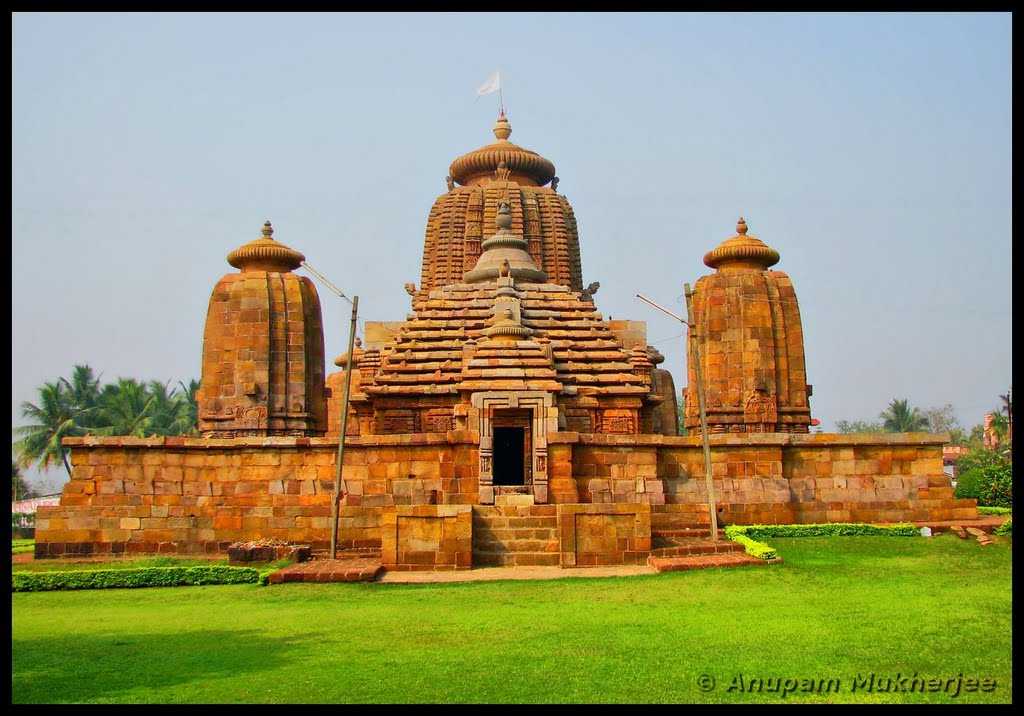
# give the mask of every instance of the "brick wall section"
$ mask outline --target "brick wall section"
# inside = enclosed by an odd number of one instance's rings
[[[625,564],[645,564],[651,548],[651,506],[640,503],[619,503],[615,504],[575,504],[558,506],[558,524],[561,548],[561,567],[580,567]]]
[[[712,472],[721,523],[765,523],[927,520],[965,519],[977,516],[975,500],[955,500],[949,478],[943,473],[941,456],[947,435],[918,434],[774,434],[712,435]],[[698,524],[707,524],[703,454],[699,437],[590,435],[562,433],[550,438],[549,448],[566,445],[572,446],[573,476],[581,502],[648,502],[656,512],[675,514],[666,508],[672,505],[688,505],[702,508],[691,513]],[[659,481],[663,491],[664,505],[656,498]],[[677,517],[673,523],[680,527],[688,517]],[[639,483],[644,483],[647,495],[637,492]],[[652,480],[651,455],[655,460]]]
[[[388,570],[457,569],[469,569],[472,565],[472,507],[468,505],[405,505],[382,509],[381,518],[381,562]]]
[[[223,552],[229,542],[267,537],[312,543],[316,549],[326,547],[330,538],[331,497],[335,480],[336,440],[312,438],[247,438],[216,440],[179,438],[68,438],[74,478],[65,485],[60,506],[42,510],[37,516],[36,556],[57,556],[67,553],[181,552]],[[380,546],[380,506],[436,502],[467,505],[476,501],[477,467],[475,436],[469,432],[443,435],[376,436],[347,439],[344,476],[349,493],[339,518],[339,542],[342,547]]]

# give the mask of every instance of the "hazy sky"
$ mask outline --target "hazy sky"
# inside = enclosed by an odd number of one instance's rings
[[[896,396],[922,407],[952,403],[965,426],[979,422],[1011,380],[1011,22],[1009,14],[366,14],[15,14],[13,36],[12,417],[40,385],[87,361],[108,380],[123,376],[176,381],[199,376],[203,327],[210,290],[229,268],[224,257],[272,220],[279,240],[304,252],[309,262],[351,295],[358,293],[366,320],[402,320],[410,308],[403,282],[418,282],[425,221],[453,158],[493,140],[496,97],[474,100],[476,87],[500,68],[513,141],[553,160],[579,224],[585,283],[601,281],[596,304],[606,317],[648,320],[648,335],[681,385],[682,327],[632,298],[638,290],[682,311],[682,284],[709,272],[701,256],[731,234],[741,213],[754,234],[779,251],[801,302],[812,413],[830,430],[838,419],[872,419]],[[345,350],[348,305],[321,288],[328,360]],[[57,485],[64,470],[46,475]]]

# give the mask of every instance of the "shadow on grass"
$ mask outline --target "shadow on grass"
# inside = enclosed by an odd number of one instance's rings
[[[260,631],[192,630],[176,633],[138,633],[68,634],[64,636],[12,640],[12,699],[14,703],[57,703],[120,700],[160,701],[165,700],[200,702],[209,697],[210,682],[218,678],[246,674],[258,684],[260,672],[272,672],[302,653],[303,644],[313,637],[268,636]]]

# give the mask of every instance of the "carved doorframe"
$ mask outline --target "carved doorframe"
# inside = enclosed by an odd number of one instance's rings
[[[480,438],[479,455],[479,504],[493,504],[495,492],[493,481],[493,420],[495,411],[505,409],[526,409],[531,411],[531,435],[532,455],[531,464],[533,493],[536,504],[548,503],[547,432],[557,430],[557,414],[552,393],[538,391],[491,391],[471,394],[469,425],[478,425]]]

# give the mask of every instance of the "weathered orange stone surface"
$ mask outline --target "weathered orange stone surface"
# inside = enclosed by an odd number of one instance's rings
[[[777,252],[747,232],[747,225],[741,217],[735,235],[705,255],[704,262],[718,272],[698,279],[694,288],[693,307],[700,332],[708,427],[711,432],[788,432],[807,433],[811,418],[808,400],[810,393],[805,368],[803,337],[799,309],[791,281],[785,273],[767,270],[780,259]],[[689,339],[686,428],[699,430],[699,422],[693,341],[692,334]]]
[[[316,290],[310,279],[290,273],[304,260],[303,255],[273,240],[270,222],[265,223],[261,238],[232,251],[227,260],[241,272],[226,275],[217,283],[211,295],[204,334],[201,387],[198,393],[200,432],[209,437],[227,437],[253,435],[320,435],[326,430],[326,406],[324,396],[324,353],[320,306]]]
[[[677,436],[675,385],[639,321],[607,320],[595,307],[596,282],[583,286],[576,221],[548,160],[507,141],[511,128],[503,115],[495,128],[497,142],[462,156],[451,164],[449,192],[437,200],[428,218],[421,285],[406,284],[412,309],[403,321],[369,324],[353,352],[348,425],[339,426],[346,376],[342,370],[325,377],[321,313],[312,281],[294,274],[304,256],[274,240],[268,222],[262,237],[233,251],[227,260],[241,272],[222,277],[212,293],[204,338],[198,426],[203,437],[67,438],[74,472],[57,507],[39,508],[35,554],[218,553],[234,542],[271,538],[329,548],[339,435],[345,433],[344,486],[338,521],[339,547],[360,560],[378,552],[386,569],[462,569],[482,564],[507,566],[645,564],[650,555],[680,569],[695,551],[714,551],[713,561],[742,561],[725,546],[692,542],[711,524],[696,401],[692,335],[685,421],[691,435]],[[811,417],[800,316],[789,277],[770,269],[779,254],[751,235],[742,220],[736,234],[704,257],[716,273],[698,280],[694,297],[707,385],[712,475],[720,523],[964,521],[977,517],[974,500],[956,500],[941,461],[947,435],[905,434],[861,435],[807,434]],[[364,570],[326,565],[295,569],[287,579],[373,578],[375,562]]]

